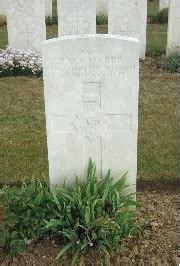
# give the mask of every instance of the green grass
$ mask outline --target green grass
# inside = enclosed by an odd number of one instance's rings
[[[147,31],[147,53],[165,53],[166,49],[167,37],[167,24],[148,24]]]
[[[46,140],[43,92],[43,83],[41,79],[25,77],[9,77],[7,78],[1,78],[0,83],[1,102],[0,103],[0,121],[1,125],[0,140],[1,145],[0,154],[0,183],[8,182],[12,183],[24,180],[32,177],[33,175],[39,178],[44,176],[48,176],[48,170]],[[146,71],[140,78],[140,96],[139,119],[138,165],[138,175],[140,179],[168,178],[173,179],[178,176],[178,142],[177,109],[177,76],[169,74],[153,74]]]
[[[0,79],[0,94],[1,92],[0,111],[1,137],[0,141],[1,145],[0,154],[0,183],[5,182],[12,182],[29,178],[34,175],[41,177],[45,174],[47,176],[46,138],[45,135],[44,116],[43,91],[42,80],[35,78],[20,77],[18,78],[9,77]]]
[[[148,3],[148,16],[153,16],[157,14],[159,10],[159,1],[157,0],[155,0],[151,2],[149,0]]]
[[[139,110],[139,131],[138,154],[138,173],[140,178],[143,179],[162,178],[173,179],[178,176],[178,113],[177,115],[178,87],[177,76],[165,73],[159,74],[145,73],[140,76],[140,96],[139,103],[140,101]]]
[[[6,26],[1,26],[0,29],[0,49],[5,49],[8,44],[8,36]]]
[[[167,30],[167,25],[165,24],[162,25],[158,24],[148,24],[147,33],[147,53],[156,53],[154,52],[160,53],[164,53],[166,48]],[[7,31],[6,26],[1,26],[0,29],[0,49],[4,49],[7,46],[8,42]],[[47,26],[47,39],[54,38],[58,36],[58,29],[57,25]],[[97,32],[100,33],[107,33],[107,25],[97,25]]]

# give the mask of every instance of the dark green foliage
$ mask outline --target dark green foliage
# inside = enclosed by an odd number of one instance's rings
[[[57,16],[49,17],[50,16],[46,17],[46,24],[47,26],[56,25],[58,24],[58,20]]]
[[[39,182],[33,180],[28,184],[23,184],[20,188],[16,187],[12,188],[8,187],[3,188],[2,191],[1,200],[4,206],[3,226],[0,230],[3,237],[5,246],[10,249],[10,253],[13,254],[16,252],[21,253],[25,250],[25,242],[44,237],[47,233],[43,228],[45,224],[44,219],[49,219],[53,217],[53,212],[52,208],[53,204],[53,199],[52,195],[49,191],[48,186],[44,185],[44,186]]]
[[[168,8],[166,9],[164,9],[160,11],[155,15],[151,17],[150,22],[152,23],[163,24],[167,24],[168,22]]]
[[[107,15],[103,14],[105,13],[100,13],[100,14],[96,16],[96,24],[99,25],[104,25],[108,24],[108,19]]]
[[[27,242],[51,236],[54,236],[61,241],[65,241],[65,247],[58,253],[57,258],[61,257],[66,251],[71,251],[73,258],[72,263],[76,261],[82,252],[88,251],[90,247],[98,250],[101,256],[108,254],[116,250],[120,247],[122,239],[132,234],[136,231],[137,227],[135,223],[135,206],[134,195],[125,195],[124,190],[126,186],[126,173],[116,182],[114,182],[109,170],[106,177],[102,179],[97,177],[95,164],[90,161],[86,179],[81,183],[77,177],[73,187],[63,186],[51,192],[50,193],[48,185],[32,180],[28,185],[24,184],[19,188],[16,187],[12,188],[6,187],[2,189],[1,200],[5,208],[3,225],[0,229],[0,233],[1,241],[0,246],[5,246],[12,255],[17,252],[21,254],[25,251]]]
[[[90,160],[87,176],[83,184],[77,178],[73,187],[69,189],[66,187],[61,188],[60,190],[54,191],[53,196],[58,210],[56,219],[52,219],[47,222],[46,228],[51,230],[57,235],[67,241],[67,245],[59,252],[57,258],[61,257],[66,251],[71,250],[73,256],[73,262],[77,259],[81,252],[86,251],[91,247],[99,250],[100,254],[104,255],[117,249],[120,245],[122,238],[126,237],[135,232],[136,228],[134,221],[135,202],[131,195],[123,195],[126,181],[126,174],[115,183],[114,183],[109,171],[105,179],[99,179],[96,174],[96,166]]]
[[[3,69],[5,68],[0,67],[0,79],[1,77],[18,76],[34,76],[41,77],[43,73],[42,70],[42,69],[35,72],[28,68],[29,67],[23,68],[19,66],[18,67]]]
[[[171,73],[179,73],[180,71],[180,55],[179,53],[175,53],[171,55],[166,58],[164,64],[164,69]]]
[[[100,14],[96,16],[96,24],[99,25],[103,25],[108,24],[108,18],[106,14],[102,13],[100,13]],[[56,25],[58,24],[58,17],[56,16],[52,16],[54,17],[46,17],[46,24],[47,26]]]

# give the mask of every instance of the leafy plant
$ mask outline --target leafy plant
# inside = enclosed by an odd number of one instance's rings
[[[12,255],[17,252],[22,254],[25,250],[26,244],[30,241],[43,237],[48,234],[44,229],[45,224],[44,219],[53,218],[53,198],[51,194],[47,185],[43,185],[39,182],[33,180],[28,184],[23,184],[20,188],[16,187],[13,188],[7,187],[2,188],[1,200],[4,206],[3,225],[3,231],[1,228],[0,233],[2,236],[2,244],[7,247]]]
[[[98,249],[101,255],[107,254],[119,248],[122,239],[127,236],[135,232],[136,228],[134,220],[135,208],[131,208],[136,204],[132,195],[124,195],[124,190],[126,186],[126,177],[127,173],[123,175],[115,184],[109,170],[105,179],[99,179],[96,174],[96,165],[90,161],[86,179],[82,184],[77,177],[75,184],[70,188],[64,186],[58,190],[53,192],[54,200],[58,210],[56,213],[57,217],[48,221],[46,219],[46,229],[53,231],[61,240],[62,236],[67,243],[57,256],[57,259],[67,252],[71,250],[73,257],[72,263],[75,262],[82,252],[86,251],[91,247]]]
[[[77,177],[73,186],[69,187],[65,185],[53,191],[49,191],[49,186],[34,180],[27,184],[23,184],[20,188],[14,187],[3,187],[0,200],[4,206],[3,224],[0,229],[1,245],[6,247],[11,255],[18,253],[22,254],[26,248],[26,244],[34,240],[50,236],[54,236],[60,240],[64,240],[66,244],[57,256],[57,259],[62,256],[65,252],[71,251],[73,255],[72,264],[76,261],[82,252],[86,251],[90,248],[98,249],[101,256],[109,254],[120,247],[122,239],[132,234],[136,231],[137,227],[134,220],[136,202],[134,200],[132,195],[125,195],[124,190],[126,186],[126,173],[116,182],[114,182],[109,170],[105,178],[101,179],[97,177],[95,164],[90,159],[86,179],[81,183]]]
[[[46,25],[48,26],[57,25],[58,24],[58,20],[57,16],[49,17],[50,16],[46,17]]]
[[[99,25],[104,25],[108,24],[108,18],[106,14],[102,13],[100,13],[100,14],[96,16],[96,24]]]
[[[180,54],[178,53],[173,53],[173,54],[168,56],[165,60],[164,65],[164,69],[172,73],[175,73],[180,72]]]
[[[168,23],[168,8],[164,9],[163,9],[160,11],[155,15],[151,17],[151,23],[165,24]]]

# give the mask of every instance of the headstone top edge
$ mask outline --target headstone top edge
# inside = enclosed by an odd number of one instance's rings
[[[103,40],[109,39],[113,39],[117,40],[128,41],[130,42],[139,44],[139,40],[136,38],[118,35],[106,34],[80,34],[78,35],[72,35],[66,36],[55,38],[48,40],[47,40],[42,43],[43,47],[48,46],[52,44],[58,43],[60,41],[71,40],[75,40],[92,39],[105,39]]]

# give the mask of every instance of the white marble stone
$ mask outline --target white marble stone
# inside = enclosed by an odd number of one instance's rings
[[[134,37],[139,39],[140,43],[140,58],[144,59],[145,57],[146,45],[146,38],[147,16],[147,0],[110,0],[109,3],[109,15],[108,22],[109,20],[108,33],[111,34],[116,34],[124,36]]]
[[[110,168],[116,181],[124,171],[129,171],[128,176],[128,182],[135,191],[137,164],[137,144],[138,122],[138,101],[139,79],[139,43],[137,39],[112,35],[100,35],[84,35],[64,37],[52,40],[46,41],[43,46],[43,59],[44,87],[48,153],[50,183],[52,187],[62,183],[65,177],[68,184],[71,184],[77,174],[83,180],[90,157],[96,162],[98,175],[105,175]]]
[[[96,0],[97,15],[98,14],[103,14],[108,15],[108,0]]]
[[[169,7],[169,0],[159,0],[159,10],[165,9]]]
[[[58,35],[60,36],[64,36],[80,34],[92,34],[96,33],[96,0],[57,0],[58,16]]]
[[[52,17],[52,0],[45,0],[45,13],[46,17]]]
[[[167,51],[167,53],[168,55],[175,52],[180,52],[180,0],[171,0],[170,3],[169,12],[168,31]]]
[[[0,15],[2,16],[6,16],[6,11],[5,4],[5,0],[0,0]]]
[[[31,50],[36,50],[40,51],[42,43],[46,38],[45,14],[44,0],[7,0],[7,17],[8,37],[9,47],[17,49],[21,49],[30,51]]]

